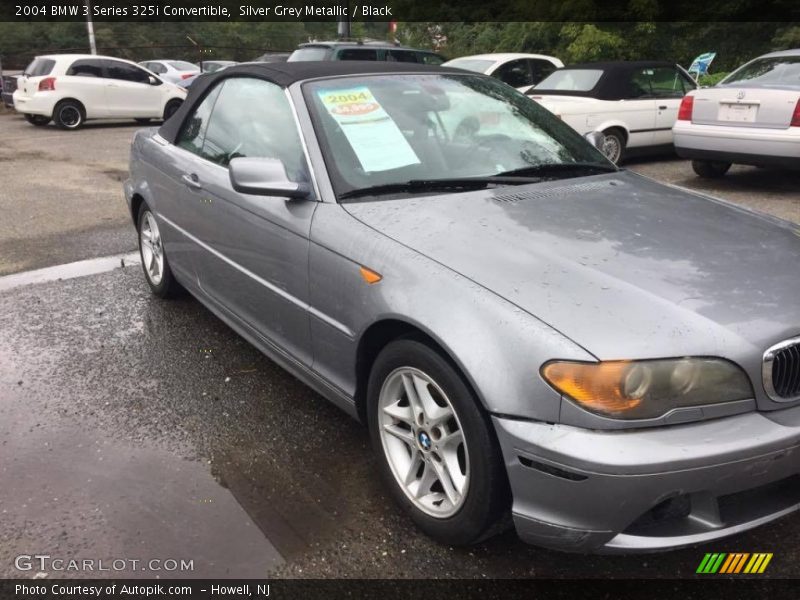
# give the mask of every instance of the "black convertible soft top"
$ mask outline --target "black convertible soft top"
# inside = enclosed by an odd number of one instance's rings
[[[553,72],[576,70],[602,70],[603,74],[591,90],[583,91],[576,91],[544,88],[537,86],[527,91],[527,95],[556,95],[589,97],[604,100],[618,100],[631,97],[630,92],[630,76],[633,71],[647,68],[676,67],[674,63],[663,61],[613,61],[609,62],[594,62],[570,64]]]
[[[199,76],[192,84],[187,97],[180,108],[159,128],[159,134],[170,143],[174,143],[178,135],[181,125],[196,103],[204,97],[208,89],[221,79],[240,76],[249,76],[269,81],[285,88],[295,82],[323,77],[331,77],[348,75],[388,73],[445,73],[478,76],[478,74],[459,69],[420,64],[378,61],[298,61],[278,63],[241,63],[212,73]]]

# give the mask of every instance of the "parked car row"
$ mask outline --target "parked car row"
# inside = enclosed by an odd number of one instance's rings
[[[712,88],[699,90],[696,81],[679,65],[661,61],[617,61],[564,65],[558,58],[541,54],[501,53],[467,56],[448,61],[436,53],[383,42],[336,41],[302,43],[294,52],[265,54],[259,62],[347,61],[398,62],[446,66],[489,75],[527,94],[581,134],[598,133],[603,135],[602,151],[614,164],[633,154],[674,148],[680,156],[692,159],[694,170],[702,177],[721,177],[734,163],[796,167],[800,161],[800,50],[772,53],[749,62]],[[210,73],[238,64],[233,61],[203,61],[200,66],[180,60],[152,60],[138,63],[107,57],[71,55],[38,56],[18,80],[5,79],[3,97],[36,126],[54,121],[59,126],[70,130],[93,118],[166,119],[180,104],[188,87],[203,73]]]

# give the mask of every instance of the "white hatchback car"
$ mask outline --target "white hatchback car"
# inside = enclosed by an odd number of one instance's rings
[[[460,57],[447,62],[442,65],[459,68],[492,76],[524,92],[534,86],[545,78],[557,68],[563,67],[562,61],[552,56],[537,54],[515,53],[490,53],[484,54]]]
[[[163,80],[132,62],[111,57],[93,55],[66,54],[37,56],[19,78],[17,90],[13,94],[14,108],[31,123],[38,126],[46,125],[52,120],[62,129],[76,129],[89,119],[112,119],[131,118],[144,123],[152,119],[166,119],[174,113],[186,97],[186,90]]]
[[[720,177],[728,171],[732,163],[800,169],[800,49],[767,54],[750,61],[732,73],[714,87],[696,90],[685,97],[673,130],[676,150],[679,156],[693,160],[693,168],[698,175],[709,178]]]

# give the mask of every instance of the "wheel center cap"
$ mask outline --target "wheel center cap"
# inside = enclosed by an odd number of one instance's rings
[[[429,451],[432,446],[432,441],[429,435],[425,431],[421,430],[418,433],[417,438],[420,448],[425,451]]]

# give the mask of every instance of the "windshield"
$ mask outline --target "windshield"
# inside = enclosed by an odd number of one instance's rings
[[[472,59],[465,58],[461,59],[455,59],[448,62],[443,66],[458,68],[480,73],[485,73],[487,69],[493,65],[495,61],[489,60]]]
[[[169,64],[177,70],[184,71],[195,71],[200,68],[195,65],[185,61],[170,61]]]
[[[800,56],[786,56],[758,59],[745,65],[731,74],[717,85],[724,86],[733,85],[753,87],[788,87],[800,90]]]
[[[446,180],[499,176],[544,165],[589,164],[607,170],[611,164],[599,152],[571,128],[535,102],[497,80],[477,75],[423,75],[409,74],[348,77],[306,83],[303,89],[337,194],[351,195],[354,190],[414,181]]]
[[[294,51],[288,58],[288,62],[303,61],[319,61],[326,60],[329,52],[329,48],[320,46],[315,47],[310,47],[300,48]]]
[[[589,69],[560,69],[552,73],[540,82],[536,87],[537,91],[542,90],[586,91],[593,90],[603,73],[603,70]]]

